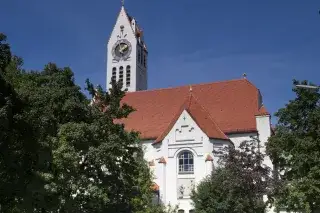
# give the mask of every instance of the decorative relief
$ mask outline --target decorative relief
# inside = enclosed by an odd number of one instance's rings
[[[177,189],[177,196],[179,199],[186,198],[190,197],[192,191],[195,186],[194,183],[194,178],[178,178]]]
[[[175,138],[177,142],[186,141],[193,141],[195,140],[194,136],[195,138],[194,131],[194,127],[187,125],[181,125],[181,127],[176,129],[175,134]]]

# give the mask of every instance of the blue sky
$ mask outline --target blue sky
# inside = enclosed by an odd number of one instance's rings
[[[159,88],[241,78],[243,73],[247,73],[248,79],[262,91],[265,105],[272,114],[295,96],[291,91],[293,78],[310,80],[320,85],[320,16],[318,12],[320,8],[320,0],[270,0],[266,1],[258,0],[228,0],[224,1],[208,0],[126,0],[125,4],[128,12],[135,17],[144,30],[149,52],[149,88]],[[41,69],[47,62],[54,62],[61,66],[70,66],[75,73],[75,77],[78,84],[83,87],[86,78],[90,78],[93,83],[105,86],[106,64],[106,44],[120,8],[120,0],[57,0],[53,1],[45,0],[13,0],[7,1],[1,0],[0,30],[7,35],[14,53],[24,58],[24,68],[29,69]]]

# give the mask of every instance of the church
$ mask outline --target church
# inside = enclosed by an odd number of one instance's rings
[[[272,133],[270,115],[262,101],[262,96],[258,88],[251,82],[245,78],[235,79],[226,81],[189,85],[178,87],[148,90],[148,51],[143,32],[134,17],[130,16],[122,4],[121,9],[108,42],[107,65],[107,76],[106,81],[108,89],[112,80],[120,81],[128,92],[122,101],[137,109],[123,121],[127,130],[134,130],[140,132],[140,137],[145,150],[145,158],[149,163],[150,168],[154,175],[154,188],[158,196],[156,201],[164,204],[179,205],[178,213],[189,213],[194,212],[190,196],[191,188],[198,183],[215,169],[219,157],[213,151],[224,146],[233,146],[238,147],[243,140],[250,140],[252,135],[258,137],[261,143],[261,150],[265,152],[265,144]],[[264,163],[273,168],[270,159],[266,158]]]

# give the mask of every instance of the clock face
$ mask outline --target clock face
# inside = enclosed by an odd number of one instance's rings
[[[117,41],[114,45],[112,50],[112,54],[115,60],[119,61],[120,60],[127,60],[129,58],[131,51],[131,45],[129,41],[125,39],[124,39]]]

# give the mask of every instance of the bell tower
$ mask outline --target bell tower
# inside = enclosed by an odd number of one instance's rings
[[[106,82],[107,90],[109,90],[111,81],[114,80],[122,82],[123,88],[124,89],[128,88],[128,92],[132,92],[147,89],[147,67],[148,53],[147,48],[145,43],[142,29],[138,26],[137,21],[133,17],[129,15],[125,9],[122,0],[122,6],[114,27],[108,42],[107,49],[107,75]]]

